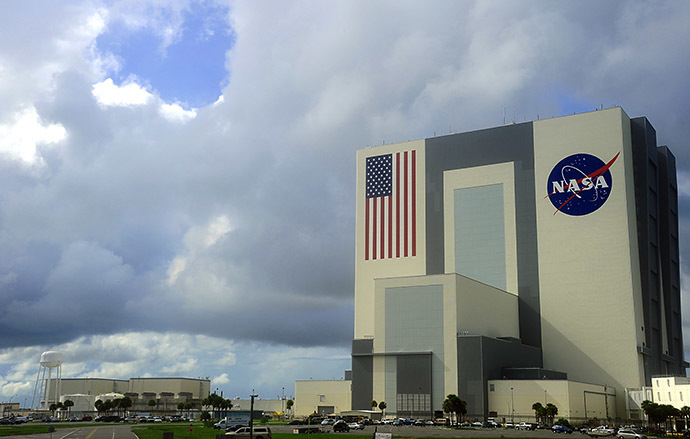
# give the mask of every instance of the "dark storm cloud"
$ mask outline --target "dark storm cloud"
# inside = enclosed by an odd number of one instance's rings
[[[72,18],[51,25],[45,39],[37,31],[35,39],[10,22],[7,28],[28,39],[26,52],[39,49],[46,63],[0,41],[0,60],[8,60],[6,71],[13,74],[14,86],[0,84],[0,95],[8,104],[0,113],[0,125],[10,125],[12,111],[33,105],[43,122],[63,125],[67,138],[55,144],[38,144],[42,164],[28,165],[1,155],[0,161],[0,291],[6,307],[0,309],[0,347],[61,343],[86,335],[144,331],[172,331],[295,346],[348,345],[353,325],[355,150],[367,146],[500,125],[505,107],[520,121],[565,114],[609,105],[621,104],[631,117],[646,115],[657,129],[660,144],[667,143],[677,156],[679,169],[688,171],[690,160],[687,136],[690,55],[687,50],[689,6],[685,2],[637,3],[478,2],[419,4],[341,2],[324,6],[279,2],[268,8],[244,2],[233,6],[230,20],[238,39],[226,56],[230,82],[224,91],[224,101],[198,110],[195,118],[184,123],[161,116],[161,101],[153,88],[146,103],[112,106],[98,104],[91,87],[109,77],[108,57],[91,44],[103,29],[84,25],[91,13],[107,21],[95,8],[70,9]],[[690,205],[687,197],[681,199],[681,233],[690,228],[684,214]],[[62,52],[40,49],[55,39],[63,42]],[[683,269],[687,272],[687,240],[681,234]],[[146,78],[132,78],[136,84],[146,84]],[[23,82],[19,71],[32,72]]]

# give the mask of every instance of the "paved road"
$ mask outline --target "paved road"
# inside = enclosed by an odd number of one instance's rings
[[[106,425],[102,426],[96,425],[76,428],[61,428],[52,433],[46,433],[15,436],[6,436],[3,438],[32,439],[138,439],[131,431],[130,425]]]

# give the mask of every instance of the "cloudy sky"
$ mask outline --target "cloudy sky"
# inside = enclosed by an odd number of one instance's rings
[[[56,2],[35,0],[0,4],[0,369],[0,400],[31,401],[40,353],[51,348],[63,352],[65,377],[206,376],[227,396],[247,396],[253,389],[265,398],[294,394],[294,379],[339,379],[350,365],[349,346],[353,331],[355,151],[366,146],[502,125],[504,115],[519,122],[619,105],[632,117],[647,116],[657,130],[658,144],[670,145],[679,162],[683,278],[688,279],[690,183],[690,50],[690,1],[653,2],[453,1],[444,2],[360,1],[334,2],[137,0]],[[686,323],[690,314],[689,300],[684,301]]]

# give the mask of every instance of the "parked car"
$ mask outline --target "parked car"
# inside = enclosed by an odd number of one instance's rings
[[[515,429],[522,430],[530,430],[532,431],[536,429],[536,425],[531,423],[523,422],[521,422],[515,426]]]
[[[618,430],[617,435],[618,439],[647,439],[647,436],[635,429],[631,428],[622,428]]]
[[[354,430],[364,430],[365,425],[361,423],[355,422],[348,424],[349,429]]]
[[[330,418],[326,418],[321,421],[321,425],[325,425],[323,426],[330,425],[334,425],[335,421],[334,419]]]
[[[600,426],[589,430],[587,433],[590,437],[602,437],[611,436],[615,434],[614,430],[605,426]]]
[[[559,433],[572,433],[572,429],[568,427],[558,424],[556,424],[551,427],[552,432]]]
[[[333,431],[334,432],[349,432],[350,428],[348,424],[343,420],[339,420],[332,423]],[[325,424],[321,423],[323,424],[321,425],[327,425]]]
[[[481,428],[483,425],[483,423],[479,421],[476,421],[471,424],[473,426],[471,427]]]
[[[251,431],[254,439],[272,439],[271,431],[269,427],[261,426],[255,426]],[[250,436],[250,427],[242,427],[233,432],[229,432],[225,433],[226,439],[248,439]]]
[[[504,428],[509,429],[513,429],[515,428],[515,424],[512,422],[509,421],[505,423]]]

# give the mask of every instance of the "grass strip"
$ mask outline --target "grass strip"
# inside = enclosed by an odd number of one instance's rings
[[[57,430],[67,428],[79,428],[94,425],[92,424],[64,423],[42,424],[37,424],[27,423],[29,424],[24,424],[4,426],[0,426],[0,436],[5,436],[26,435],[33,434],[48,433],[50,427],[54,427]]]

